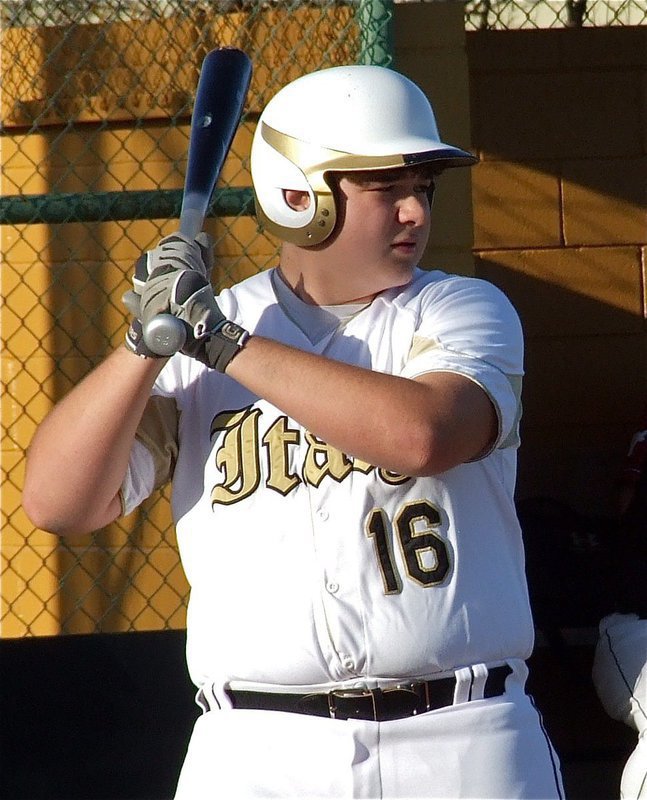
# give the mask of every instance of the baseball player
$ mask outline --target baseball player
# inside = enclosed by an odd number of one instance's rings
[[[614,611],[602,618],[599,627],[600,636],[595,650],[592,675],[595,688],[603,707],[611,717],[623,722],[638,732],[637,745],[625,764],[621,779],[620,798],[647,798],[647,583],[645,577],[647,558],[647,410],[646,407],[629,446],[618,488],[618,500],[619,524],[615,570],[617,584],[614,599]]]
[[[172,480],[172,506],[183,563],[191,588],[187,625],[189,670],[204,714],[197,720],[178,785],[177,798],[563,798],[558,760],[525,687],[533,636],[520,531],[513,504],[524,349],[518,316],[504,294],[487,282],[417,267],[430,233],[432,192],[442,170],[474,164],[474,156],[441,141],[430,102],[414,83],[391,69],[370,66],[333,67],[303,76],[281,90],[262,112],[252,145],[251,168],[260,222],[283,242],[279,266],[213,296],[208,242],[168,236],[137,265],[135,285],[141,305],[124,347],[113,353],[59,404],[38,430],[30,449],[24,505],[36,524],[64,535],[93,530],[134,509],[154,488]],[[170,313],[185,321],[189,335],[182,352],[166,361],[149,352],[140,332],[158,313]]]

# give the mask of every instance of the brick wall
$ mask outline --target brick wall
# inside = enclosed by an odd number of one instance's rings
[[[500,285],[516,304],[524,324],[527,346],[519,496],[545,494],[566,500],[582,513],[609,514],[613,483],[634,422],[647,396],[647,346],[645,268],[647,233],[647,123],[646,97],[647,27],[625,28],[471,32],[466,35],[470,85],[472,144],[482,161],[472,170],[475,273]]]

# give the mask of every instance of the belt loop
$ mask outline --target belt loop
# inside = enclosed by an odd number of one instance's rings
[[[455,676],[456,684],[454,692],[454,705],[462,704],[469,701],[473,677],[470,667],[464,667],[455,671]]]
[[[195,701],[202,711],[202,714],[206,714],[210,709],[206,699],[205,694],[202,688],[199,688],[197,692],[195,697]]]
[[[334,692],[329,692],[327,695],[328,706],[329,714],[331,719],[336,719],[336,708],[335,701]]]
[[[195,699],[196,704],[202,709],[203,714],[212,711],[223,709],[223,705],[227,704],[230,709],[231,705],[225,695],[223,701],[217,696],[214,684],[204,684],[198,690]]]
[[[486,665],[482,663],[472,665],[473,678],[474,678],[471,689],[470,700],[478,700],[483,699],[485,686],[488,675],[488,669]]]

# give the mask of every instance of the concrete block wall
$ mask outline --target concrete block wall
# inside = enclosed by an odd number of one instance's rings
[[[647,345],[645,263],[647,236],[647,27],[471,32],[466,34],[470,87],[472,145],[482,161],[472,170],[475,273],[500,285],[519,309],[526,335],[526,372],[518,489],[520,497],[546,495],[565,500],[583,514],[608,515],[612,511],[613,485],[636,418],[647,399]]]
[[[433,105],[441,137],[448,143],[470,150],[470,118],[469,67],[465,46],[464,13],[463,3],[403,3],[394,6],[394,67],[417,83],[426,93]],[[422,261],[423,267],[442,269],[452,273],[474,274],[474,261],[472,255],[473,233],[471,183],[471,175],[468,169],[447,170],[438,180],[430,241]]]

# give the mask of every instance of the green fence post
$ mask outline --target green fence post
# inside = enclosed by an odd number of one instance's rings
[[[388,67],[392,65],[394,48],[393,43],[393,0],[359,0],[358,17],[360,32],[360,46],[359,63],[376,65]]]

